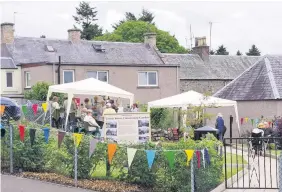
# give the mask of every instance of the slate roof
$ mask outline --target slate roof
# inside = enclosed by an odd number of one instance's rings
[[[224,99],[237,100],[237,101],[242,100],[265,100],[282,99],[282,55],[279,56],[275,55],[267,55],[263,57],[238,77],[216,93],[214,95],[215,97],[219,97]]]
[[[81,43],[73,43],[67,40],[61,40],[41,38],[23,37],[16,37],[13,44],[2,45],[12,56],[17,65],[35,63],[58,63],[58,56],[61,56],[61,60],[62,64],[89,64],[122,65],[165,65],[156,51],[147,44],[141,43],[108,42],[100,41],[87,41],[81,40]],[[105,52],[96,52],[91,44],[100,45],[105,49]],[[55,52],[48,52],[46,49],[46,45],[51,46],[55,49]]]
[[[194,54],[163,54],[163,61],[167,64],[176,64],[180,65],[180,79],[221,79],[232,80],[242,73],[249,67],[253,64],[260,59],[260,57],[252,56],[240,56],[218,55],[210,55],[208,62],[203,61],[198,55]]]
[[[6,57],[0,57],[0,65],[1,69],[16,69],[17,67],[14,62],[12,58]]]

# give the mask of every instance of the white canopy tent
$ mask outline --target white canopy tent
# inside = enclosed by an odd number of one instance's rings
[[[47,97],[47,101],[48,103],[50,97],[53,92],[64,93],[68,94],[67,118],[66,116],[65,126],[66,128],[69,113],[71,105],[72,99],[75,95],[103,95],[107,96],[114,97],[129,99],[130,101],[130,105],[132,105],[134,100],[134,94],[131,93],[123,90],[107,83],[98,80],[94,78],[89,78],[84,80],[68,83],[56,85],[49,86],[49,88]]]
[[[239,131],[239,135],[240,133],[240,125],[239,121],[237,103],[236,101],[228,100],[210,96],[207,97],[200,93],[190,90],[190,91],[176,95],[158,100],[154,101],[148,103],[148,111],[152,108],[173,108],[175,107],[182,108],[182,110],[186,110],[188,106],[204,106],[208,108],[211,107],[220,107],[233,106],[235,111],[236,117],[236,121],[238,125]]]

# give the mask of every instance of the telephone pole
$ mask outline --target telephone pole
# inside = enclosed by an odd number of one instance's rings
[[[191,49],[189,50],[192,50],[193,46],[192,41],[193,39],[192,34],[191,23],[190,25],[190,37]]]
[[[212,36],[212,22],[209,22],[210,28],[210,50],[212,46],[211,42]]]

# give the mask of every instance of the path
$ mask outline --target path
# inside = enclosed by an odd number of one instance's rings
[[[251,191],[262,192],[278,192],[278,190],[273,189],[258,189],[260,188],[276,188],[279,186],[278,183],[278,160],[276,163],[276,159],[271,158],[262,156],[248,157],[248,152],[247,152],[237,149],[237,153],[238,155],[242,155],[243,154],[244,159],[249,163],[245,165],[245,168],[243,172],[244,175],[237,181],[233,181],[233,187],[230,184],[229,186],[233,188],[249,188],[250,187],[255,188],[259,188],[257,189],[243,189],[245,190],[239,189],[228,189],[224,191],[227,192],[242,191],[247,192]],[[228,153],[236,154],[236,149],[228,147],[226,147],[227,154]],[[248,165],[249,164],[250,169],[247,169]],[[236,166],[234,169],[236,170]]]
[[[94,192],[92,191],[86,190],[78,188],[62,186],[63,185],[54,184],[37,180],[29,179],[18,177],[7,175],[1,175],[1,192],[51,192]]]

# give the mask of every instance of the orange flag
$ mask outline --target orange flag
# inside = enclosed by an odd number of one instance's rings
[[[5,105],[1,105],[0,108],[0,115],[4,115],[3,114],[5,110],[6,105],[5,107]]]
[[[117,145],[113,143],[112,144],[108,144],[108,156],[109,164],[111,164],[112,160],[117,148]]]

